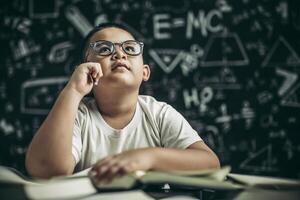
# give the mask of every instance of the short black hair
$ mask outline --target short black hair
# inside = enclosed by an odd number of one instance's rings
[[[82,62],[86,62],[86,52],[89,47],[89,43],[90,39],[93,35],[99,31],[100,31],[106,28],[110,28],[113,27],[118,28],[124,30],[130,34],[135,38],[136,38],[134,34],[125,26],[121,24],[113,22],[109,22],[107,23],[102,23],[94,27],[85,37],[81,46],[82,51],[81,54],[81,60]]]

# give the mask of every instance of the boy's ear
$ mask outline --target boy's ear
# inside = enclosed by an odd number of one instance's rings
[[[148,80],[150,77],[151,72],[150,69],[149,65],[145,64],[143,66],[143,81],[148,81]]]

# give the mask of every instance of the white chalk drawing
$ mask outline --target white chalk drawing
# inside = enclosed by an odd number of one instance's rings
[[[285,151],[287,155],[287,157],[289,160],[293,158],[294,156],[300,152],[300,147],[299,145],[297,146],[294,141],[289,140],[291,139],[286,139],[286,140],[283,146],[283,151]]]
[[[258,151],[253,153],[250,153],[249,157],[243,161],[241,163],[239,167],[242,169],[260,172],[271,172],[278,171],[278,170],[275,165],[277,161],[276,160],[273,156],[272,151],[272,145],[270,144],[262,148]]]
[[[267,67],[288,66],[300,66],[300,59],[296,52],[286,40],[284,37],[280,36],[272,47],[270,51],[265,58],[262,63],[262,67]]]
[[[226,0],[217,0],[216,3],[215,2],[217,8],[220,8],[218,9],[224,13],[228,13],[233,11],[232,10],[231,4],[230,6]]]
[[[222,127],[222,131],[223,129],[224,133],[227,133],[231,128],[231,121],[233,120],[232,116],[228,114],[227,107],[227,105],[223,103],[220,105],[220,109],[221,115],[215,118],[215,122],[221,125]]]
[[[281,103],[282,106],[293,107],[300,108],[300,83],[299,83],[294,87],[282,98]]]
[[[38,79],[24,82],[21,87],[21,100],[20,104],[21,110],[22,113],[31,114],[36,114],[43,115],[48,113],[50,109],[50,106],[54,103],[54,99],[53,95],[55,94],[55,89],[57,93],[62,87],[66,82],[67,84],[68,78],[66,77],[54,77],[52,78]],[[55,88],[50,91],[50,87]]]
[[[250,129],[252,127],[255,116],[255,112],[253,108],[250,106],[250,102],[248,101],[244,101],[243,103],[243,107],[241,109],[241,116],[245,121],[245,127],[246,129]]]
[[[249,59],[246,53],[241,41],[239,37],[236,33],[227,33],[225,30],[224,33],[220,34],[212,35],[209,39],[207,44],[204,49],[204,54],[203,59],[201,63],[201,66],[205,67],[226,66],[244,66],[248,64],[249,64]]]
[[[214,89],[221,89],[238,90],[242,87],[240,83],[238,83],[237,79],[234,73],[230,68],[227,67],[221,70],[220,70],[218,74],[217,73],[215,74],[210,77],[206,76],[203,76],[201,72],[198,71],[194,73],[193,78],[194,83],[199,87],[204,87],[209,86]]]
[[[72,25],[74,25],[76,29],[80,32],[83,37],[86,36],[93,27],[90,23],[81,13],[77,7],[73,6],[69,6],[66,10],[65,12],[66,18],[70,21]]]
[[[201,91],[198,92],[197,88],[194,87],[190,89],[184,89],[182,94],[183,96],[183,97],[185,108],[190,109],[192,106],[193,105],[199,108],[199,113],[202,114],[208,111],[209,111],[207,104],[213,100],[214,94],[213,90],[212,88],[207,86],[208,87],[204,87]]]
[[[276,69],[276,73],[281,76],[283,76],[285,80],[283,82],[281,86],[278,91],[278,95],[281,96],[282,96],[296,83],[298,79],[298,75],[294,73],[284,70],[280,69]]]
[[[199,98],[197,89],[193,87],[193,88],[190,89],[191,92],[188,91],[188,89],[184,89],[183,92],[183,96],[185,107],[185,108],[190,109],[192,105],[192,103],[196,106],[200,105],[200,100]]]
[[[156,63],[164,72],[168,74],[172,72],[177,65],[185,58],[185,53],[180,50],[170,49],[152,49],[148,51],[150,55]]]
[[[257,101],[258,99],[259,104],[265,104],[269,102],[273,99],[274,99],[274,95],[269,91],[263,91],[259,93],[255,96],[257,96]]]
[[[280,1],[276,7],[276,11],[280,16],[283,23],[288,23],[289,13],[289,7],[288,2],[281,1],[281,3]]]
[[[38,0],[29,0],[29,15],[31,18],[40,19],[53,18],[57,18],[59,14],[59,12],[58,1],[56,0],[47,1],[47,3],[42,2]],[[52,3],[52,5],[49,4]],[[42,9],[42,10],[39,9],[43,8]]]
[[[201,91],[200,96],[201,102],[199,106],[199,112],[201,113],[206,112],[208,108],[207,104],[213,99],[214,93],[211,87],[206,87]]]
[[[50,63],[60,63],[66,61],[66,60],[68,57],[68,53],[73,47],[73,45],[68,41],[60,43],[59,43],[53,46],[52,47],[47,57]]]
[[[189,53],[185,53],[185,55],[183,59],[183,61],[180,65],[182,72],[182,73],[184,76],[188,76],[190,72],[191,72],[198,67],[198,58],[194,55]]]
[[[19,60],[23,58],[27,57],[32,54],[40,51],[41,47],[40,45],[36,45],[34,41],[30,40],[27,40],[21,39],[17,41],[10,41],[10,47],[13,53],[14,57],[15,60]]]
[[[12,134],[15,130],[14,126],[6,121],[6,119],[1,119],[0,122],[0,132],[4,134],[4,135],[8,135]]]
[[[269,114],[265,115],[264,115],[260,117],[260,126],[264,128],[277,127],[278,125],[278,121],[276,121],[273,115]]]

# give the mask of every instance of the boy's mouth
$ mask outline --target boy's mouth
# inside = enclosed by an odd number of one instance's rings
[[[117,62],[112,65],[112,70],[114,70],[118,68],[127,68],[125,69],[130,70],[130,67],[126,64],[121,62]]]

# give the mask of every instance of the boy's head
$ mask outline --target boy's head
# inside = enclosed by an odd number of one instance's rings
[[[127,32],[132,35],[133,38],[135,38],[134,34],[131,33],[127,27],[122,25],[123,24],[113,23],[103,23],[94,27],[85,37],[83,43],[82,47],[83,46],[81,54],[82,58],[82,62],[86,62],[86,53],[88,49],[90,44],[90,40],[93,36],[96,33],[104,29],[109,28],[118,28],[123,30]]]
[[[148,81],[150,74],[149,66],[143,63],[143,43],[135,40],[134,36],[130,33],[126,27],[118,24],[106,23],[108,24],[102,24],[94,28],[87,36],[84,41],[83,58],[84,62],[95,62],[100,63],[103,75],[99,81],[98,86],[94,88],[94,94],[99,90],[118,89],[133,90],[137,91],[139,88],[142,81]]]

